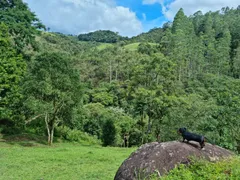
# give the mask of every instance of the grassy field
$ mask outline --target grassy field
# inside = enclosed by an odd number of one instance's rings
[[[20,179],[25,180],[55,180],[59,179],[68,180],[112,180],[114,177],[117,170],[121,164],[135,149],[131,148],[118,148],[94,146],[89,146],[71,143],[56,143],[51,147],[37,143],[32,146],[26,146],[26,143],[14,143],[0,142],[0,180],[16,180]]]

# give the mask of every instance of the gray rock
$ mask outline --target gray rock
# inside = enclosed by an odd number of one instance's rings
[[[129,158],[124,161],[118,170],[115,176],[114,180],[128,180],[141,179],[155,172],[160,176],[172,169],[177,165],[182,163],[183,164],[190,164],[190,157],[193,156],[197,157],[204,158],[210,161],[217,161],[224,158],[234,155],[235,154],[225,149],[218,146],[206,143],[206,146],[201,150],[198,143],[192,142],[186,143],[175,141],[171,142],[166,142],[162,143],[154,142],[142,145],[139,149],[132,153]]]

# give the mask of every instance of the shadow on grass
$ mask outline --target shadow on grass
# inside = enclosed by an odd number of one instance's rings
[[[1,135],[0,140],[0,142],[4,142],[11,145],[18,145],[26,147],[32,147],[42,145],[47,145],[47,137],[35,135],[36,134],[32,134],[22,133],[24,134],[10,135]]]

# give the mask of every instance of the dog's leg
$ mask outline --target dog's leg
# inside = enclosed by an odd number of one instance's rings
[[[203,149],[205,145],[205,139],[202,135],[202,141],[200,143],[201,149]]]

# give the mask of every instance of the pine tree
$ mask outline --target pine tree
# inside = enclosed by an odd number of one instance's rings
[[[240,79],[240,45],[235,51],[236,54],[233,60],[233,71],[234,77]]]
[[[217,69],[217,74],[221,74],[228,75],[230,71],[230,54],[231,48],[230,50],[231,40],[231,36],[230,32],[226,23],[225,22],[222,26],[222,31],[217,34],[216,46],[217,58],[217,63],[216,65]]]

